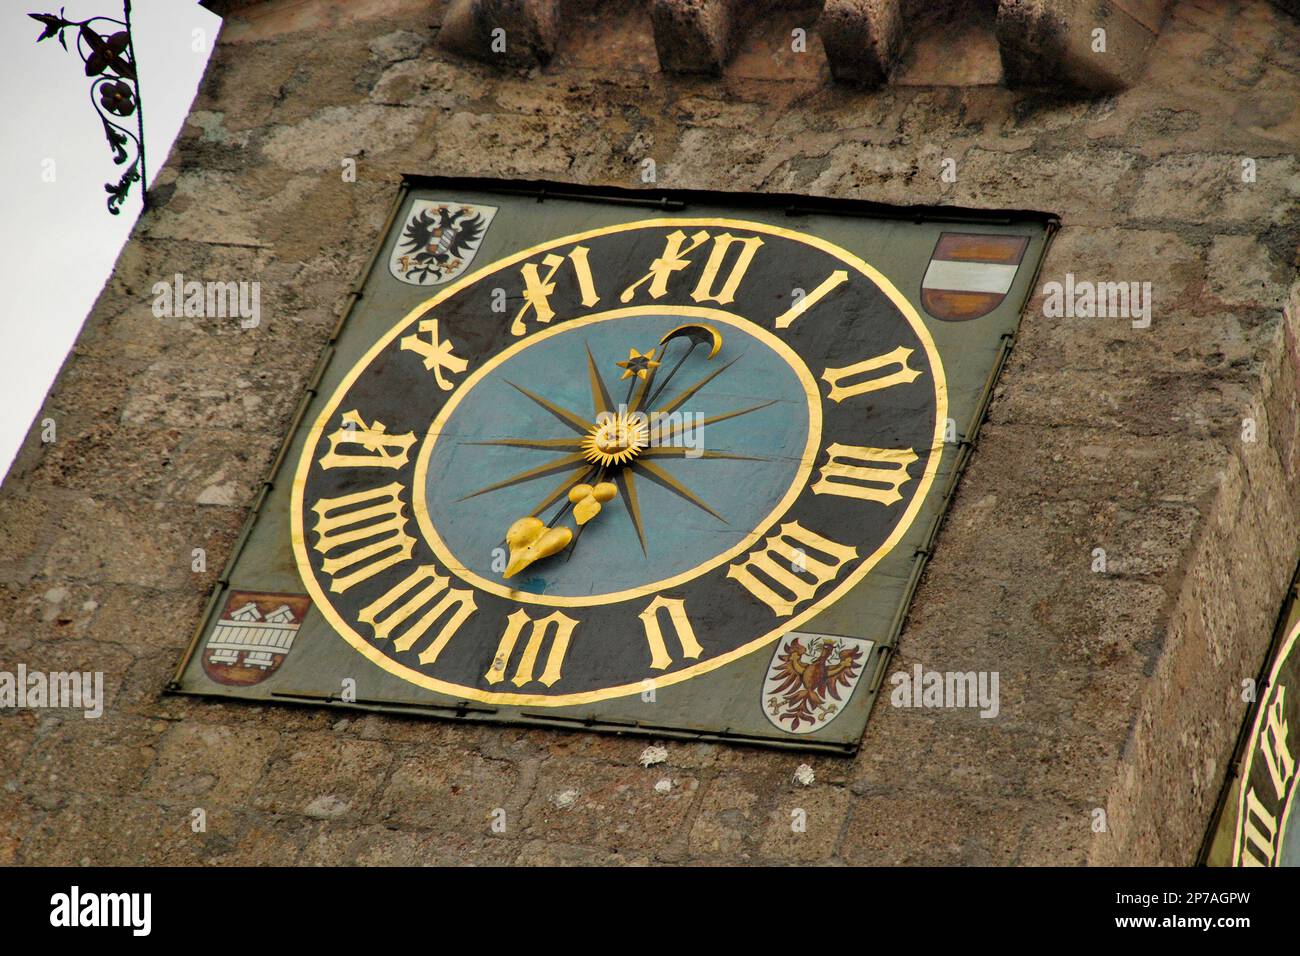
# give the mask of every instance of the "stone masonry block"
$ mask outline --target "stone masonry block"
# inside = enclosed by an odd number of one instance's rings
[[[904,14],[902,0],[826,0],[818,27],[834,79],[839,82],[869,87],[885,84],[906,46],[908,18]]]
[[[999,0],[996,31],[1008,87],[1065,87],[1093,93],[1112,93],[1129,87],[1143,70],[1149,47],[1159,33],[1168,0],[1126,0],[1118,3],[1101,0]]]
[[[739,5],[738,0],[653,0],[651,14],[654,36],[661,69],[667,72],[719,74],[731,54]]]
[[[548,61],[555,49],[559,16],[559,0],[453,0],[446,12],[440,36],[441,44],[452,51],[484,61],[513,66],[531,66]]]

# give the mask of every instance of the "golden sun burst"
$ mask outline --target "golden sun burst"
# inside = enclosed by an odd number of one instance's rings
[[[580,447],[586,461],[605,468],[622,465],[636,458],[650,443],[649,427],[644,415],[621,412],[617,414],[607,414],[582,438]]]

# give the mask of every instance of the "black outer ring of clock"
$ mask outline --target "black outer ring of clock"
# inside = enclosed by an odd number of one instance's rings
[[[773,330],[773,319],[791,306],[793,289],[813,290],[846,262],[820,247],[757,228],[763,242],[731,303],[719,307],[772,331],[801,356],[819,382],[824,432],[809,483],[768,534],[788,520],[858,550],[858,560],[842,569],[837,582],[884,543],[907,510],[935,449],[936,388],[929,353],[904,314],[866,274],[847,266],[849,280],[783,330]],[[784,619],[726,575],[729,561],[663,594],[683,600],[704,653],[698,660],[682,660],[677,653],[666,671],[650,670],[650,654],[638,615],[654,594],[603,605],[559,608],[578,622],[563,664],[563,678],[549,688],[535,680],[522,687],[485,681],[508,616],[522,607],[535,619],[556,609],[519,602],[475,589],[476,610],[430,666],[417,661],[422,642],[403,653],[393,651],[391,641],[374,640],[371,628],[357,619],[360,612],[422,564],[439,563],[411,517],[407,531],[418,540],[410,559],[339,594],[330,592],[320,552],[305,548],[312,571],[336,613],[360,635],[399,665],[431,678],[481,692],[505,691],[544,696],[582,694],[645,681],[727,654],[781,625]],[[617,294],[641,278],[664,249],[666,236],[681,226],[660,224],[582,238],[603,302],[584,309],[573,269],[558,269],[551,301],[557,315],[546,327],[528,321],[528,333],[622,305],[689,306],[706,257],[698,254],[674,277],[662,299],[641,295],[620,304]],[[518,340],[509,329],[524,298],[520,267],[550,254],[565,255],[572,244],[550,245],[497,272],[489,266],[429,313],[472,370]],[[334,412],[356,408],[366,422],[382,420],[389,435],[412,431],[422,436],[453,392],[440,389],[417,353],[402,349],[397,335],[355,379]],[[905,499],[892,506],[808,491],[831,443],[885,448],[912,448],[919,457],[908,469],[911,480],[900,489]],[[396,482],[413,489],[417,443],[403,469],[342,468],[323,470],[315,463],[330,449],[324,431],[316,436],[302,497],[302,524],[308,541],[314,541],[312,503]],[[922,373],[913,381],[832,403],[820,373],[890,352],[900,346],[912,349],[909,364]],[[499,288],[506,291],[507,312],[493,311]],[[726,230],[741,239],[746,235],[730,221]],[[836,586],[827,582],[815,600]],[[677,650],[665,626],[670,652]],[[470,586],[452,576],[453,586]]]

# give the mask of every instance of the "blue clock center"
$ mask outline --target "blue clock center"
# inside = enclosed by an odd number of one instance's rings
[[[429,440],[423,492],[429,522],[442,546],[440,555],[456,573],[550,603],[644,593],[701,571],[745,547],[777,520],[789,494],[808,477],[810,440],[820,428],[815,383],[803,362],[769,333],[726,312],[697,316],[619,313],[571,321],[516,344],[467,382],[449,414],[444,413]],[[506,530],[558,491],[553,502],[535,513],[541,521],[577,532],[571,546],[504,580]],[[620,489],[579,529],[565,483],[593,486],[604,481]],[[692,322],[706,322],[722,334],[722,347],[709,359],[710,346],[678,337],[654,351],[650,369],[641,361],[669,331]],[[588,354],[608,399],[594,392]],[[655,374],[638,408],[643,371]]]

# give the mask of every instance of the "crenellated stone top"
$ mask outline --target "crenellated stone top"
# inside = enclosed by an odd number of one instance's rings
[[[1003,78],[1008,86],[1062,88],[1098,93],[1113,92],[1131,85],[1140,76],[1147,51],[1161,28],[1169,0],[900,0],[823,0],[815,25],[835,82],[870,87],[886,84],[913,43],[960,15],[976,12],[991,21],[1001,59]],[[546,62],[564,31],[567,6],[562,0],[452,0],[444,21],[441,41],[449,50],[487,61],[518,66]],[[778,0],[648,0],[658,60],[663,71],[719,75],[757,17],[773,9]]]
[[[1095,94],[1114,93],[1132,86],[1142,75],[1149,50],[1162,30],[1171,0],[629,0],[644,5],[649,17],[637,19],[637,30],[648,20],[660,68],[667,73],[720,75],[763,17],[801,10],[820,42],[808,45],[808,52],[823,49],[830,76],[835,83],[874,89],[898,80],[914,86],[917,79],[906,66],[909,57],[940,68],[935,78],[921,78],[925,85],[954,85],[951,77],[977,63],[978,83],[998,81],[1009,87]],[[570,31],[604,12],[600,0],[427,0],[431,13],[441,14],[441,45],[452,52],[508,68],[526,68],[547,63]],[[256,17],[277,6],[277,0],[200,0],[201,5],[223,16]],[[1271,0],[1276,6],[1300,17],[1300,0]],[[298,11],[309,19],[311,1],[305,0]]]

